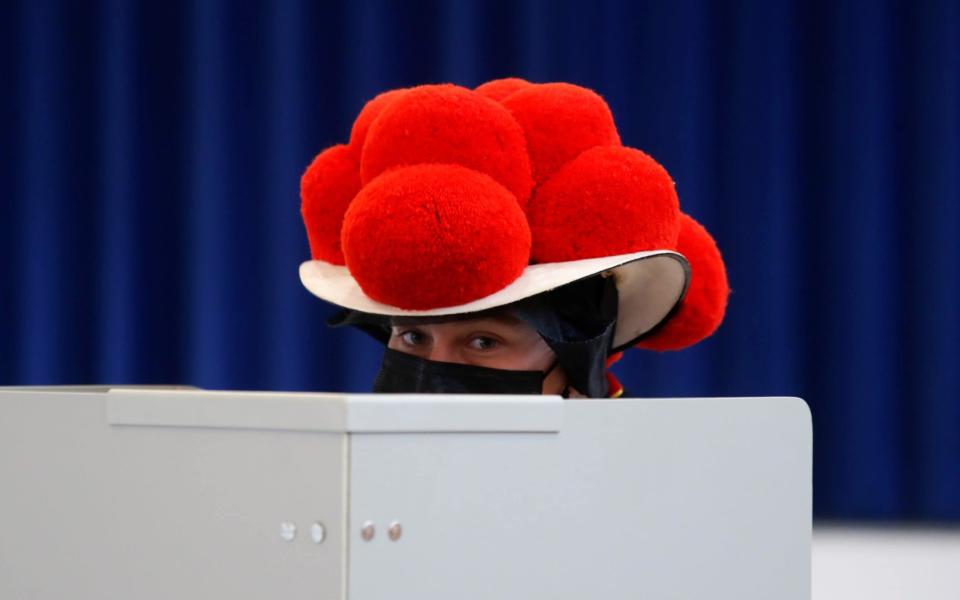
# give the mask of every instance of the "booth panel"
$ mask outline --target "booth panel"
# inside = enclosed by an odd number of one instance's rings
[[[106,394],[4,391],[0,399],[0,598],[99,600],[106,598],[167,599],[171,598],[294,599],[343,598],[345,434],[247,429],[114,426],[107,424]],[[313,524],[323,524],[325,536],[321,543],[313,541]],[[285,522],[297,528],[294,536],[282,527]]]
[[[809,600],[810,587],[811,436],[809,414],[801,400],[785,398],[752,399],[602,400],[567,401],[560,433],[464,433],[352,434],[349,545],[350,600],[383,600],[407,597],[423,600],[486,600],[490,598],[533,600],[615,599]],[[373,538],[364,540],[363,526],[373,526]],[[397,540],[388,535],[392,524],[400,525]]]

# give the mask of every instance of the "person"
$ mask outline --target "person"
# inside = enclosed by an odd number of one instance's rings
[[[507,311],[495,311],[487,315],[449,322],[402,322],[392,325],[387,348],[393,351],[405,353],[430,361],[445,363],[455,363],[495,370],[509,370],[544,374],[536,382],[539,394],[571,394],[569,379],[563,368],[558,368],[559,362],[556,354],[532,326]]]
[[[301,209],[312,255],[300,268],[300,279],[310,293],[343,308],[328,322],[333,326],[354,326],[382,341],[386,349],[373,387],[375,392],[510,393],[559,394],[568,397],[617,397],[624,390],[608,368],[630,347],[661,351],[685,348],[713,334],[724,317],[729,289],[723,260],[709,232],[681,210],[674,184],[667,171],[646,153],[622,145],[610,109],[597,93],[568,83],[536,84],[513,78],[491,81],[472,90],[447,83],[388,91],[367,103],[353,124],[349,142],[328,148],[315,157],[301,179]]]

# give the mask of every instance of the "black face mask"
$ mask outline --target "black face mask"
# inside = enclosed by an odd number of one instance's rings
[[[489,368],[463,364],[433,361],[388,348],[384,354],[380,370],[375,380],[373,391],[377,393],[520,394],[542,394],[543,380],[556,367],[556,363],[547,371],[520,371]]]

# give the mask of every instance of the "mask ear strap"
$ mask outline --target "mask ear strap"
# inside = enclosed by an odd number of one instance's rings
[[[545,380],[553,371],[559,364],[559,358],[556,358],[550,367],[545,371],[543,376]]]
[[[547,378],[560,363],[559,358],[557,358],[550,367],[547,371],[545,371],[543,377],[545,381]],[[561,395],[564,399],[568,399],[570,397],[571,389],[569,382],[566,382],[562,391]]]

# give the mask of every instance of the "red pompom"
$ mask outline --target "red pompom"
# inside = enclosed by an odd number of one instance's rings
[[[426,164],[390,170],[367,184],[357,196],[347,211],[342,232],[344,252],[350,272],[370,298],[402,309],[419,310],[460,305],[483,297],[501,289],[519,277],[528,263],[531,239],[528,224],[513,194],[488,176],[462,166]]]
[[[351,149],[355,154],[358,160],[361,155],[362,150],[369,128],[373,122],[380,114],[384,108],[403,95],[407,90],[403,88],[383,92],[367,102],[355,120],[351,130],[349,145]]]
[[[340,234],[344,216],[348,206],[360,188],[359,166],[354,155],[346,145],[336,145],[325,150],[316,156],[301,178],[300,186],[301,200],[301,212],[308,235],[312,258],[343,266],[344,260],[340,242]]]
[[[596,146],[620,145],[620,139],[610,110],[605,101],[592,90],[566,83],[533,84],[503,99],[503,105],[508,108],[525,132],[534,182],[539,183],[555,172],[565,163],[573,159],[582,152]]]
[[[503,106],[477,93],[462,87],[447,84],[413,87],[388,105],[370,127],[361,157],[361,177],[364,185],[391,167],[424,163],[458,164],[487,174],[514,194],[521,206],[527,202],[532,185],[530,167],[523,130]]]
[[[475,88],[476,92],[500,103],[509,96],[518,91],[531,86],[531,83],[521,78],[511,77],[489,81]]]
[[[681,214],[682,225],[676,249],[688,259],[691,269],[691,277],[687,293],[675,315],[652,335],[638,343],[637,347],[657,351],[678,350],[692,345],[713,334],[723,320],[729,294],[729,287],[725,267],[718,247],[706,229],[686,214]]]
[[[642,151],[620,146],[595,147],[581,154],[540,185],[529,202],[527,212],[533,236],[532,260],[537,263],[566,261],[650,250],[674,248],[679,231],[679,203],[673,182],[666,170]]]

